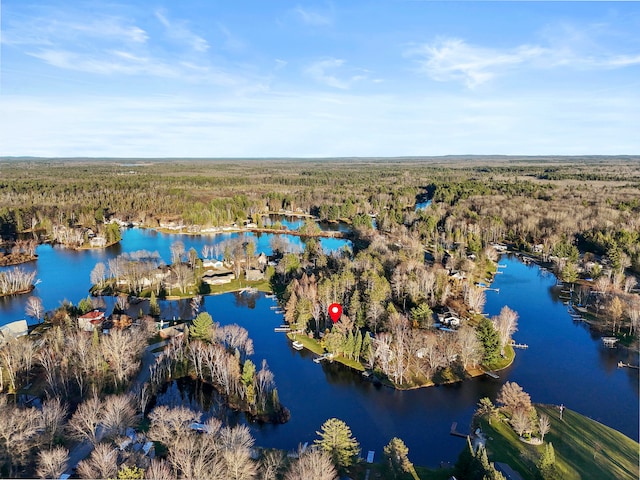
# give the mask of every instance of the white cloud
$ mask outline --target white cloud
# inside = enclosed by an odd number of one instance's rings
[[[163,9],[159,9],[154,12],[156,17],[166,29],[170,37],[191,47],[195,51],[203,53],[209,49],[209,44],[205,39],[189,30],[185,22],[179,21],[170,21]]]
[[[497,77],[513,71],[528,69],[542,70],[555,68],[592,69],[613,69],[640,65],[640,54],[613,54],[603,49],[594,49],[583,53],[569,43],[546,46],[525,44],[510,48],[499,49],[472,45],[459,38],[442,38],[430,43],[412,46],[405,51],[404,55],[415,60],[421,72],[438,81],[459,81],[471,89],[488,82]]]
[[[2,33],[2,44],[18,46],[49,46],[72,41],[91,39],[102,41],[115,41],[121,43],[142,44],[146,43],[149,37],[145,30],[125,19],[117,16],[107,15],[95,15],[88,17],[84,14],[75,15],[71,13],[59,13],[58,15],[46,16],[37,16],[18,20],[10,17],[7,21]]]
[[[324,26],[331,25],[333,22],[332,16],[328,14],[322,13],[297,5],[293,10],[297,17],[304,23],[308,25],[317,26]]]
[[[439,39],[431,44],[426,44],[414,47],[406,51],[404,55],[415,58],[421,70],[435,80],[440,81],[458,80],[464,82],[468,88],[473,88],[492,79],[506,69],[528,62],[544,54],[544,50],[539,47],[525,45],[509,50],[500,50],[474,46],[458,38]]]
[[[365,74],[356,74],[344,76],[340,79],[335,73],[342,68],[345,63],[344,59],[331,58],[315,61],[304,70],[305,74],[321,84],[336,88],[345,90],[350,88],[354,83],[367,78]]]

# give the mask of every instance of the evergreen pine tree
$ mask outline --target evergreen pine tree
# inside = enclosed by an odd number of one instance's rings
[[[198,339],[206,342],[210,342],[212,338],[213,328],[213,321],[212,316],[205,312],[201,312],[193,321],[190,331],[190,336],[194,339]]]
[[[336,418],[330,418],[322,425],[321,430],[316,432],[321,438],[315,441],[316,444],[331,457],[333,462],[338,469],[343,469],[352,465],[355,461],[360,451],[359,444],[356,439],[352,436],[352,432],[346,423]]]

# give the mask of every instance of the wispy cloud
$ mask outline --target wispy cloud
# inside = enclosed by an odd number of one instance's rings
[[[497,75],[509,68],[529,62],[545,53],[543,48],[525,45],[509,50],[500,50],[473,46],[460,39],[453,38],[440,39],[433,43],[416,46],[406,50],[405,55],[415,59],[422,71],[435,80],[440,81],[447,81],[451,80],[462,81],[468,88],[473,88],[492,79]]]
[[[169,65],[147,57],[136,55],[130,52],[114,50],[102,52],[98,55],[61,49],[42,49],[29,53],[33,57],[38,58],[55,67],[75,71],[106,75],[120,74],[131,75],[148,75],[164,77],[176,77],[180,75],[178,70]]]
[[[2,44],[31,57],[62,70],[108,76],[126,75],[152,78],[156,77],[174,79],[193,84],[199,83],[225,87],[246,89],[253,82],[242,68],[231,68],[220,55],[216,64],[206,53],[210,46],[205,39],[191,32],[184,21],[170,19],[165,12],[158,10],[155,17],[161,25],[148,25],[149,30],[145,30],[136,20],[109,11],[96,12],[91,15],[73,10],[51,10],[41,9],[38,15],[9,17],[2,32]],[[227,43],[231,42],[229,30],[223,30]],[[177,45],[167,46],[167,38]]]
[[[149,37],[146,31],[128,20],[117,16],[109,15],[96,15],[89,17],[83,14],[75,15],[71,13],[61,13],[57,16],[37,16],[19,21],[9,17],[2,32],[2,43],[7,45],[22,46],[49,46],[59,43],[88,38],[121,43],[145,44]]]
[[[348,89],[356,82],[365,79],[366,75],[361,74],[347,75],[343,75],[341,79],[337,73],[345,63],[344,59],[331,58],[315,61],[305,69],[304,73],[317,82],[334,88],[343,89]]]
[[[568,68],[588,70],[593,69],[614,69],[640,65],[640,54],[616,54],[603,49],[580,50],[568,43],[553,45],[544,45],[528,44],[502,49],[472,45],[459,38],[440,38],[433,42],[410,46],[404,53],[405,57],[413,59],[422,73],[437,81],[456,81],[461,82],[471,89],[488,82],[493,79],[513,71],[528,69],[546,70],[556,68]]]
[[[293,9],[294,14],[303,22],[308,25],[317,26],[325,26],[333,24],[333,16],[327,13],[322,13],[316,10],[312,10],[298,5]]]
[[[154,12],[156,17],[165,28],[169,36],[170,37],[189,46],[194,50],[198,52],[206,52],[209,48],[209,43],[202,37],[192,32],[187,26],[186,22],[180,21],[174,21],[169,19],[167,14],[163,9],[159,9]]]

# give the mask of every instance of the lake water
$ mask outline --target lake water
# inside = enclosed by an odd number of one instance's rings
[[[254,342],[256,364],[265,357],[275,375],[281,402],[291,410],[291,420],[285,425],[251,425],[258,445],[290,449],[316,438],[316,432],[327,418],[337,417],[348,423],[364,450],[375,450],[377,459],[381,458],[383,446],[394,436],[402,438],[409,448],[411,460],[418,464],[436,466],[442,461],[454,462],[465,441],[448,435],[452,422],[458,422],[458,429],[463,432],[468,426],[477,401],[484,395],[494,399],[501,385],[507,380],[516,381],[532,396],[533,401],[564,405],[621,431],[633,439],[638,440],[638,370],[615,368],[619,359],[637,365],[637,355],[620,350],[604,350],[599,339],[582,324],[574,323],[554,290],[555,278],[536,266],[526,266],[514,258],[503,257],[499,262],[506,265],[492,286],[500,289],[499,293],[488,291],[485,311],[494,316],[506,304],[519,313],[519,329],[514,336],[517,342],[529,344],[529,350],[518,350],[514,364],[500,373],[500,379],[479,378],[448,386],[434,387],[403,392],[376,386],[363,380],[361,376],[337,364],[315,364],[311,352],[294,350],[284,335],[272,330],[282,323],[282,317],[269,308],[275,303],[261,294],[250,296],[231,294],[205,297],[203,306],[220,324],[238,323],[247,329]],[[207,237],[168,235],[149,230],[132,229],[125,232],[121,244],[105,250],[75,251],[40,245],[38,263],[28,264],[28,268],[37,268],[41,282],[34,293],[42,298],[46,309],[55,308],[65,297],[75,303],[88,294],[90,273],[96,262],[106,260],[122,252],[143,249],[159,252],[165,261],[169,260],[171,243],[180,238],[188,249],[193,247],[200,251],[203,246],[238,234],[227,234]],[[0,299],[0,325],[24,316],[25,296]],[[258,251],[269,253],[269,234],[257,237]],[[332,239],[322,244],[325,249],[341,249],[347,241]],[[300,242],[299,237],[289,237],[292,243]],[[171,306],[179,317],[180,307]]]
[[[479,398],[487,396],[494,400],[501,385],[507,380],[518,382],[531,396],[534,402],[561,404],[619,430],[634,439],[638,440],[638,383],[637,370],[615,368],[618,360],[637,361],[619,350],[605,350],[583,325],[574,323],[554,291],[555,278],[536,266],[526,266],[514,258],[503,257],[499,263],[508,265],[493,283],[501,292],[487,292],[487,313],[495,316],[505,304],[519,312],[519,331],[514,335],[518,342],[530,345],[528,350],[518,350],[514,365],[499,373],[501,379],[478,378],[457,384],[400,392],[364,381],[361,376],[337,364],[314,364],[312,352],[293,350],[284,334],[274,333],[273,328],[282,323],[282,317],[268,308],[274,303],[260,294],[252,299],[250,308],[245,306],[247,299],[233,294],[206,298],[205,307],[219,323],[240,323],[254,340],[256,363],[265,357],[275,375],[281,401],[292,411],[291,421],[283,425],[252,426],[258,445],[295,450],[298,443],[311,442],[317,437],[315,433],[327,418],[336,417],[346,421],[364,450],[375,450],[379,459],[383,448],[394,435],[402,438],[410,449],[410,457],[415,463],[436,466],[442,461],[454,462],[465,441],[449,435],[452,422],[458,422],[460,431],[465,431]]]

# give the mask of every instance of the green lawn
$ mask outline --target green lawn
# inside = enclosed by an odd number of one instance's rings
[[[491,364],[483,365],[486,370],[493,371],[503,369],[509,366],[513,361],[515,357],[515,352],[511,345],[505,345],[505,356],[501,358],[497,361]]]
[[[304,334],[300,334],[296,335],[292,333],[287,333],[288,337],[292,340],[296,340],[303,344],[305,348],[320,356],[325,353],[324,349],[316,339],[313,339]],[[364,371],[363,365],[359,362],[340,356],[336,356],[333,360],[359,371]]]
[[[558,469],[563,479],[639,479],[640,445],[623,434],[566,408],[560,421],[558,407],[536,405],[538,414],[545,413],[551,419],[551,430],[545,437],[545,442],[553,443]],[[488,437],[487,450],[491,461],[498,461],[507,463],[520,472],[525,479],[535,479],[535,465],[543,447],[527,445],[519,440],[517,436],[507,424],[493,420],[490,427],[485,420],[481,420],[482,427]]]

